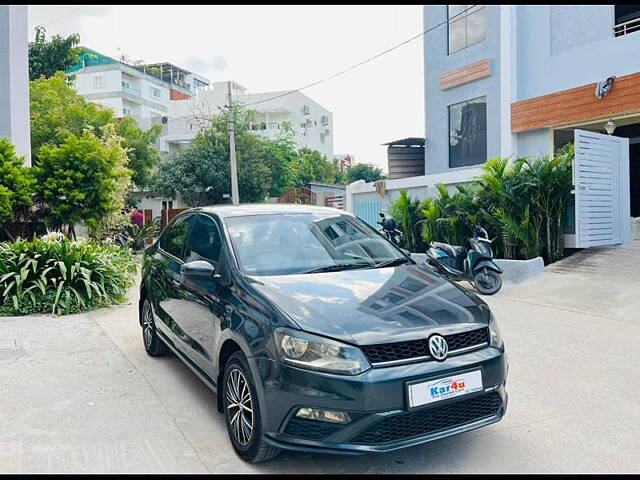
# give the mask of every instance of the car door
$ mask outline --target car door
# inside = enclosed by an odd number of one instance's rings
[[[201,260],[209,262],[214,266],[216,274],[209,278],[182,276],[181,281],[181,289],[185,302],[181,305],[180,320],[180,325],[189,339],[191,347],[188,353],[193,361],[209,376],[215,380],[215,366],[217,362],[218,341],[221,330],[221,322],[224,318],[226,304],[224,300],[226,287],[222,279],[221,262],[224,255],[221,232],[213,218],[206,214],[198,214],[190,233],[183,255],[184,263]]]
[[[152,275],[153,281],[151,293],[154,299],[156,316],[161,320],[156,323],[157,328],[172,340],[182,352],[189,347],[189,341],[179,323],[180,318],[181,306],[184,302],[180,281],[181,277],[182,256],[190,229],[195,219],[195,215],[187,215],[179,217],[164,230],[159,241],[159,247],[152,256]]]

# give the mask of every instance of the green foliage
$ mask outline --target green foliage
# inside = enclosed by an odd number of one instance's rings
[[[422,239],[427,243],[434,241],[440,241],[457,245],[463,245],[472,233],[473,227],[477,222],[479,211],[473,200],[474,191],[473,186],[456,185],[456,191],[452,195],[444,184],[435,184],[439,194],[435,196],[426,197],[420,205],[424,220],[422,230]]]
[[[151,172],[159,160],[159,155],[153,147],[163,127],[157,125],[146,131],[137,127],[135,120],[128,118],[117,119],[111,110],[86,100],[75,92],[67,83],[67,77],[61,72],[49,78],[40,78],[30,82],[30,104],[32,160],[34,165],[38,166],[41,148],[45,146],[60,146],[69,134],[80,136],[88,129],[101,139],[106,125],[115,125],[117,135],[121,138],[122,145],[126,150],[128,160],[127,167],[133,171],[132,181],[139,187],[147,187],[150,181]]]
[[[399,246],[412,252],[417,252],[424,251],[426,246],[420,237],[421,220],[420,209],[420,202],[416,199],[412,200],[405,190],[401,190],[399,198],[390,205],[389,212],[391,216],[397,223],[397,228],[404,233],[399,239]]]
[[[223,203],[227,201],[222,195],[231,193],[229,146],[229,138],[227,128],[227,112],[213,117],[211,127],[199,133],[191,144],[184,150],[160,162],[153,184],[153,189],[166,196],[174,197],[179,193],[188,205],[195,206]],[[269,139],[252,134],[249,128],[255,112],[236,107],[234,114],[237,164],[240,202],[263,202],[269,196],[278,196],[298,181],[297,172],[298,156],[292,136],[286,132],[279,138]]]
[[[83,221],[90,227],[94,227],[110,213],[119,211],[123,208],[124,196],[130,179],[130,171],[125,168],[126,154],[113,132],[112,125],[105,129],[103,140],[87,130],[81,137],[70,133],[60,146],[43,146],[40,151],[40,165],[35,169],[39,193],[51,210],[47,220],[50,226],[57,228]]]
[[[68,134],[79,136],[87,129],[99,133],[101,127],[109,123],[115,123],[113,112],[96,104],[87,101],[67,85],[66,76],[61,72],[50,78],[41,78],[30,82],[30,105],[32,160],[34,165],[38,165],[40,149],[45,146],[61,145]]]
[[[35,181],[32,175],[31,169],[23,167],[24,159],[16,155],[14,146],[10,143],[8,139],[0,138],[0,225],[12,220],[23,218],[32,203],[31,195],[33,190]]]
[[[293,163],[294,177],[294,182],[295,186],[302,187],[313,181],[325,183],[334,183],[339,176],[339,170],[335,162],[330,161],[318,151],[307,148],[303,148],[298,151],[298,155],[296,159]]]
[[[422,239],[426,242],[439,241],[456,245],[464,245],[473,232],[473,225],[482,224],[494,240],[494,250],[499,258],[526,259],[542,255],[546,263],[550,263],[563,256],[563,229],[566,207],[571,195],[572,182],[571,171],[574,152],[573,144],[560,149],[554,157],[519,158],[512,162],[505,158],[496,157],[488,160],[482,168],[482,173],[467,185],[456,185],[456,191],[451,194],[444,184],[437,184],[438,194],[424,199],[420,205],[421,217],[416,223],[422,224]],[[403,218],[412,202],[402,196],[391,207],[395,219]],[[400,221],[400,228],[404,233],[408,227]],[[418,247],[414,243],[410,248]]]
[[[123,139],[122,145],[127,151],[128,160],[127,167],[133,172],[131,179],[134,185],[140,188],[145,188],[150,185],[152,170],[156,166],[160,159],[157,149],[153,147],[158,139],[162,131],[162,125],[154,125],[148,130],[143,130],[138,127],[135,120],[129,117],[124,117],[117,122],[116,127],[116,133]]]
[[[73,34],[65,38],[59,35],[53,35],[49,41],[46,40],[46,29],[40,25],[35,28],[35,40],[28,45],[29,68],[29,80],[35,80],[43,76],[47,78],[53,76],[60,71],[64,72],[70,67],[77,63],[82,50],[78,45],[80,38],[78,34]]]
[[[270,197],[279,197],[288,189],[294,185],[296,181],[296,162],[298,155],[295,141],[292,135],[285,134],[273,140],[263,138],[264,156],[265,162],[269,167],[271,174],[271,184],[269,194]]]
[[[348,184],[363,179],[366,183],[377,181],[386,178],[381,168],[375,167],[374,165],[365,163],[360,163],[349,166],[344,173],[344,183]]]
[[[0,315],[18,315],[41,312],[61,314],[73,313],[101,306],[107,306],[124,300],[127,289],[133,285],[136,265],[130,250],[112,245],[100,244],[90,241],[72,241],[60,234],[52,234],[31,240],[20,239],[11,243],[0,243]]]
[[[157,226],[153,224],[141,225],[131,224],[131,223],[124,228],[126,234],[129,247],[135,250],[140,250],[144,249],[144,245],[146,240],[153,237],[157,230]]]

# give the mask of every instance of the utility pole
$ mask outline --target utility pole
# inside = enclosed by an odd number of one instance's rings
[[[228,120],[227,122],[228,126],[230,150],[231,181],[231,193],[233,205],[239,205],[239,195],[236,156],[234,121],[231,88],[231,83],[229,80],[228,85],[227,103],[228,109]]]

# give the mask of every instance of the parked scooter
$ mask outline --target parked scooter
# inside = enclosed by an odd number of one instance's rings
[[[481,294],[492,295],[498,292],[502,285],[502,279],[500,275],[503,271],[493,260],[493,253],[491,247],[491,242],[485,229],[477,225],[474,229],[473,237],[469,239],[470,249],[460,246],[455,246],[438,242],[431,242],[427,252],[427,263],[436,269],[439,273],[448,278],[455,281],[468,280]]]
[[[380,212],[380,221],[376,222],[377,224],[381,225],[383,235],[390,241],[396,245],[398,245],[400,236],[402,235],[402,232],[396,228],[396,221],[392,218],[386,218],[384,213]]]

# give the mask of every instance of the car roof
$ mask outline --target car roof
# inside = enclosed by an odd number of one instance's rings
[[[292,204],[242,204],[237,206],[231,205],[208,206],[189,209],[183,213],[194,212],[213,213],[222,218],[226,218],[252,215],[269,214],[303,213],[310,214],[344,214],[351,215],[350,213],[340,209],[310,205]]]

